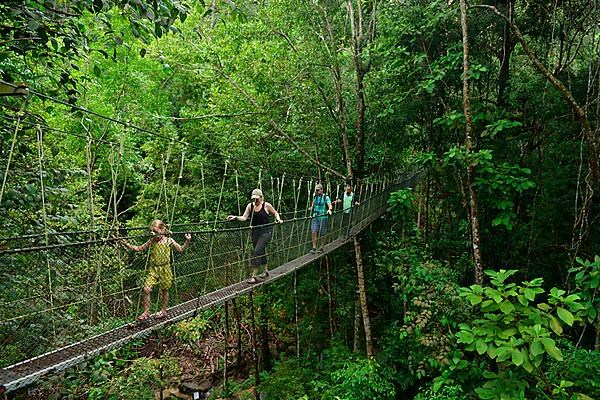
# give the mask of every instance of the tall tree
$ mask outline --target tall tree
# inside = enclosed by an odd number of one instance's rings
[[[363,59],[363,52],[366,46],[375,39],[377,1],[372,0],[369,19],[365,17],[364,3],[360,0],[356,2],[356,11],[354,0],[348,0],[347,4],[351,30],[352,57],[354,66],[357,116],[356,117],[356,173],[361,178],[365,171],[365,118],[366,108],[364,88],[364,78],[370,66]],[[372,357],[374,353],[373,349],[371,329],[366,291],[360,238],[356,236],[352,239],[354,244],[359,296],[365,334],[367,356]],[[348,169],[349,176],[353,176],[352,170]],[[345,153],[350,153],[346,148]]]
[[[470,68],[469,61],[469,44],[467,14],[467,6],[465,0],[460,1],[463,56],[463,104],[465,120],[465,146],[468,154],[473,154],[474,145],[471,110],[471,101],[469,91]],[[475,177],[475,162],[468,157],[467,162],[467,184],[469,192],[469,216],[471,227],[473,257],[475,265],[475,281],[479,284],[483,284],[483,270],[480,244],[479,207],[474,183]]]

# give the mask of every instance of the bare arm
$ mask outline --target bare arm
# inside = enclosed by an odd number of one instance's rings
[[[180,253],[184,252],[187,247],[188,247],[191,240],[192,235],[188,233],[186,234],[185,235],[185,239],[186,239],[183,245],[179,245],[174,239],[171,239],[171,243],[174,248]]]
[[[275,222],[277,223],[281,223],[283,222],[279,214],[270,203],[266,203],[266,210],[269,214],[273,214],[275,217]]]
[[[129,249],[137,252],[142,251],[148,248],[150,245],[152,241],[152,239],[149,239],[148,241],[141,245],[140,246],[132,245],[125,240],[123,239],[119,242]]]
[[[248,204],[243,215],[242,216],[230,215],[227,218],[228,221],[232,221],[234,220],[241,221],[243,222],[247,220],[250,214],[252,204]]]

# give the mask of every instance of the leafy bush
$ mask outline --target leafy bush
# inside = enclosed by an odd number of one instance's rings
[[[564,381],[573,383],[572,390],[586,395],[594,399],[600,399],[600,369],[600,352],[596,351],[577,348],[570,342],[566,340],[561,340],[560,344],[563,349],[564,357],[564,362],[550,360],[546,374],[551,382],[559,382]]]
[[[486,362],[490,363],[482,375],[488,380],[474,390],[481,399],[522,399],[526,397],[555,395],[566,396],[573,393],[573,382],[565,380],[551,381],[542,366],[550,358],[560,362],[564,360],[563,354],[557,345],[555,338],[560,338],[563,333],[563,324],[571,325],[580,318],[575,314],[584,308],[580,303],[580,297],[576,294],[565,296],[565,291],[555,288],[551,289],[546,303],[535,298],[546,291],[541,287],[543,280],[539,278],[524,282],[520,285],[507,282],[508,278],[516,273],[516,270],[485,271],[491,279],[491,287],[475,285],[461,289],[461,296],[478,308],[477,318],[470,323],[460,324],[460,330],[456,335],[458,342],[464,344],[465,351],[474,352]],[[441,377],[433,387],[438,388],[445,379]],[[446,382],[454,383],[453,379]]]
[[[431,258],[417,245],[391,249],[377,262],[388,269],[392,276],[395,295],[399,298],[400,308],[398,317],[389,326],[382,340],[382,348],[380,359],[383,363],[391,365],[396,369],[395,380],[398,386],[403,389],[418,386],[421,379],[437,375],[440,368],[452,359],[454,350],[454,339],[450,332],[457,328],[457,321],[465,320],[464,310],[458,296],[458,287],[456,274],[445,265]]]
[[[466,397],[461,387],[457,385],[449,385],[443,387],[437,391],[435,391],[431,388],[430,388],[418,393],[413,400],[453,400],[462,399]]]

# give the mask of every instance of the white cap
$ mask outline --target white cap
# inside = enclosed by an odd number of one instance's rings
[[[251,199],[263,198],[263,194],[261,190],[259,189],[254,189],[252,192]]]

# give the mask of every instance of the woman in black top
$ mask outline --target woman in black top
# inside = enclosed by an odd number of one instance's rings
[[[264,201],[263,192],[259,189],[254,189],[251,197],[252,203],[248,204],[242,216],[230,215],[226,218],[230,221],[234,220],[245,221],[251,216],[251,233],[254,251],[254,256],[252,260],[253,270],[251,278],[247,281],[250,283],[257,283],[256,277],[258,270],[261,265],[265,265],[264,273],[259,277],[265,278],[269,275],[265,248],[272,236],[272,227],[270,223],[269,215],[275,215],[275,223],[283,223],[279,214],[270,203]]]

